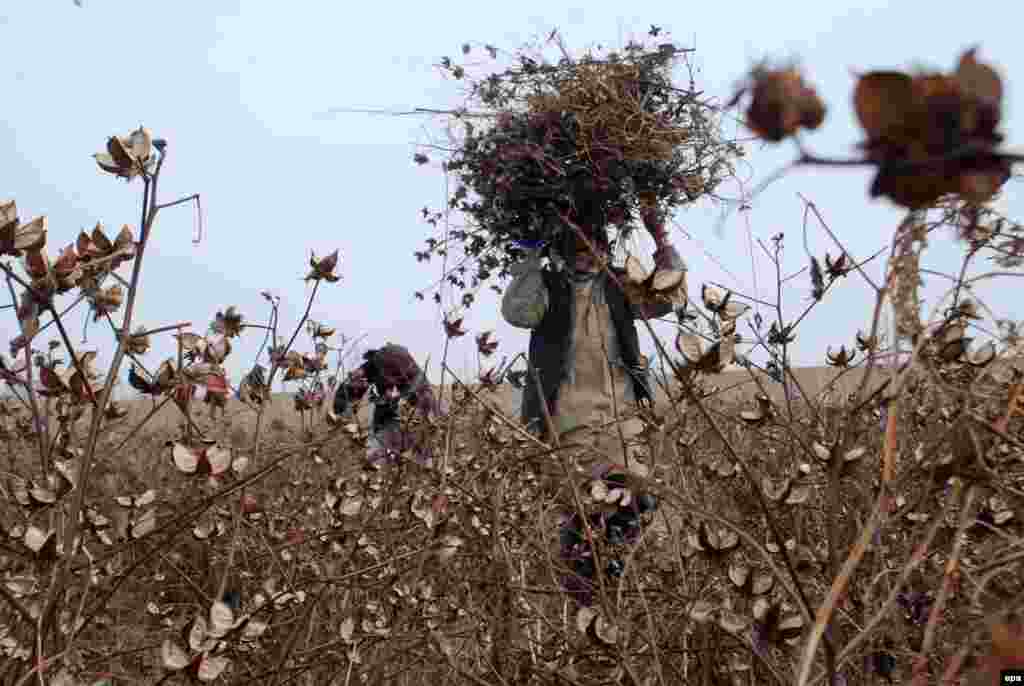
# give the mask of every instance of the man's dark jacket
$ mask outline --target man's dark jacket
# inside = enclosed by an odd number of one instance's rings
[[[553,416],[557,413],[558,392],[569,371],[569,358],[575,320],[575,303],[573,282],[568,270],[555,271],[549,267],[542,270],[541,274],[548,292],[548,306],[540,324],[531,331],[529,346],[529,362],[539,375],[541,385],[540,394],[532,374],[527,374],[522,407],[522,421],[541,434],[546,434],[545,418],[540,401],[541,394],[547,399],[549,413]],[[642,365],[636,321],[637,315],[620,286],[603,273],[596,276],[595,288],[601,286],[601,281],[605,280],[605,299],[609,307],[620,358],[633,383],[634,397],[638,400],[652,398],[650,384]],[[649,308],[648,317],[661,316],[671,310],[671,306],[654,306]],[[626,276],[623,270],[611,269],[621,283]]]

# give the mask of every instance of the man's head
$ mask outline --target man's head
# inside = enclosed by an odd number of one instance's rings
[[[390,343],[379,349],[367,351],[364,355],[364,363],[362,367],[369,383],[378,387],[378,391],[383,393],[396,387],[402,393],[406,392],[421,374],[420,368],[409,352],[405,347]]]

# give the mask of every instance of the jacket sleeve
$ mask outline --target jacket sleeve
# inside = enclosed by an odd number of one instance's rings
[[[536,328],[543,319],[547,309],[548,301],[547,287],[542,272],[541,257],[535,252],[524,261],[509,268],[514,279],[504,291],[501,307],[502,316],[507,323],[518,328]]]
[[[630,303],[635,319],[652,319],[666,316],[675,310],[684,303],[687,296],[686,272],[687,267],[675,247],[669,244],[664,244],[654,253],[655,269],[679,270],[684,272],[682,284],[679,289],[668,301],[662,300],[654,302],[638,302],[631,300]]]

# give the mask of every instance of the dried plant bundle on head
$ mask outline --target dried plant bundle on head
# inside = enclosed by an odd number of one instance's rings
[[[671,160],[675,146],[684,144],[690,137],[688,128],[654,112],[651,106],[655,88],[670,87],[668,63],[666,59],[647,65],[594,61],[580,63],[557,83],[557,93],[528,97],[530,111],[536,113],[567,113],[575,119],[578,127],[576,142],[581,157],[592,160],[595,149],[613,152],[630,161]]]
[[[559,44],[560,58],[550,61],[521,49],[509,68],[475,80],[468,77],[464,68],[444,59],[441,65],[454,77],[468,82],[469,107],[450,113],[463,133],[443,165],[456,184],[446,212],[433,214],[425,208],[424,215],[434,226],[453,209],[469,222],[449,231],[444,239],[428,238],[426,250],[415,254],[422,261],[459,249],[464,258],[446,279],[449,284],[471,292],[493,277],[507,274],[509,266],[521,259],[524,247],[532,246],[567,257],[574,251],[577,230],[611,249],[635,228],[638,219],[652,213],[660,217],[713,194],[720,183],[732,173],[733,162],[743,151],[720,133],[718,105],[703,96],[690,79],[684,88],[672,81],[677,67],[686,67],[690,51],[660,39],[656,45],[632,42],[620,51],[587,50],[577,59]],[[463,304],[468,306],[474,297],[469,292]],[[430,161],[424,154],[416,155],[419,162]]]

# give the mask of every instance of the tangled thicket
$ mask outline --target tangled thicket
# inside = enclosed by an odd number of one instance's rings
[[[886,281],[877,284],[840,245],[840,257],[811,258],[812,301],[799,313],[777,306],[771,323],[750,315],[741,295],[705,287],[688,309],[674,354],[660,342],[662,401],[642,415],[658,509],[636,546],[598,538],[595,550],[617,573],[596,576],[596,605],[572,612],[558,584],[563,564],[551,556],[548,510],[533,467],[563,453],[525,432],[498,401],[505,383],[522,383],[504,364],[441,390],[446,412],[428,420],[402,409],[405,427],[430,440],[438,463],[426,468],[407,458],[380,471],[362,466],[368,436],[363,416],[335,417],[323,407],[330,379],[332,327],[303,317],[288,337],[280,332],[277,297],[264,293],[271,310],[266,324],[254,324],[232,307],[216,313],[202,334],[184,325],[132,327],[139,272],[160,211],[190,200],[161,203],[155,191],[168,144],[142,129],[111,141],[97,160],[102,170],[142,185],[143,222],[112,241],[99,229],[48,261],[44,220],[21,223],[13,203],[0,204],[0,250],[25,260],[22,270],[2,262],[20,329],[0,376],[13,395],[0,405],[3,475],[0,490],[0,684],[112,685],[116,683],[337,684],[531,683],[746,684],[997,683],[999,669],[1024,666],[1024,560],[1024,366],[1019,323],[993,312],[970,292],[983,279],[1013,284],[1022,264],[1021,226],[945,185],[935,207],[914,207],[890,238]],[[789,350],[801,323],[828,304],[832,290],[848,278],[863,278],[877,295],[865,329],[852,341],[830,341],[822,357],[831,371],[818,383],[790,365]],[[768,139],[784,138],[817,119],[800,113],[814,101],[801,78],[760,69],[751,82],[753,129]],[[956,227],[966,248],[942,303],[924,314],[917,296],[929,239],[943,227]],[[67,335],[58,298],[79,296],[111,330],[115,353],[105,376],[94,370],[97,353],[79,351]],[[223,366],[235,337],[265,334],[267,369],[256,362],[232,394]],[[135,412],[111,402],[109,394],[126,358],[130,383],[154,403]],[[269,392],[279,371],[293,388],[298,424],[269,418],[275,403]],[[309,260],[310,303],[324,285],[339,282],[338,253]],[[150,368],[145,361],[153,336],[175,334],[179,355]],[[747,390],[730,389],[718,372],[735,358]],[[580,494],[585,508],[614,495],[597,482]],[[482,358],[496,354],[500,343],[483,331],[474,338]],[[443,334],[454,340],[467,333],[462,318],[446,320]],[[749,325],[749,355],[735,355],[739,324]],[[880,323],[886,304],[898,314],[896,332],[885,332]],[[177,424],[145,431],[164,406]],[[237,412],[256,415],[249,431],[229,423]],[[781,267],[783,235],[765,250]],[[989,259],[1003,270],[975,274],[970,268]],[[193,402],[201,389],[211,412],[198,412]],[[892,363],[895,342],[913,346]],[[873,154],[865,163],[901,169]],[[801,149],[801,162],[828,163]],[[295,346],[304,329],[307,352]]]

